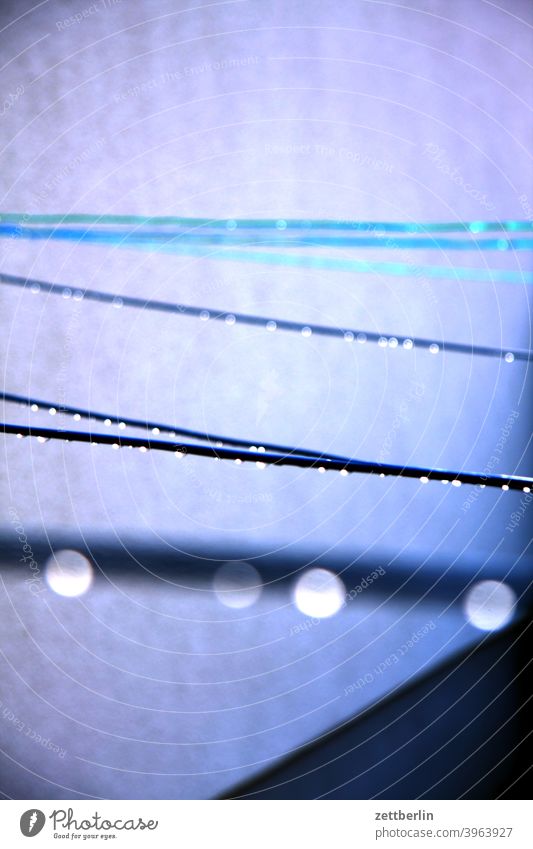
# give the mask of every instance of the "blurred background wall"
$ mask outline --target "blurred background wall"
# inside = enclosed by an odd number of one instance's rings
[[[2,791],[21,796],[207,797],[230,787],[482,635],[464,615],[464,592],[470,580],[506,579],[518,597],[527,585],[526,524],[506,531],[521,495],[408,481],[241,466],[223,462],[3,438],[0,484],[4,546],[2,707],[66,752],[62,757],[4,718]],[[229,2],[200,4],[117,0],[29,3],[2,2],[2,211],[370,220],[449,221],[521,219],[531,217],[530,98],[531,5],[526,2],[412,2],[409,7],[383,2]],[[4,390],[256,439],[277,441],[388,462],[484,470],[504,437],[493,472],[530,472],[528,367],[522,363],[354,344],[114,308],[0,287],[0,352]],[[527,254],[419,251],[413,262],[449,267],[450,280],[255,265],[95,246],[4,240],[0,244],[2,270],[62,284],[276,317],[361,327],[389,335],[419,336],[508,347],[530,347],[528,286],[454,280],[455,267],[528,268]],[[293,582],[307,565],[335,567],[348,591],[380,565],[394,584],[379,583],[318,626],[294,630],[309,618],[292,603]],[[87,594],[63,599],[44,580],[47,546],[77,548],[89,556],[95,578]],[[229,608],[218,597],[211,577],[222,562],[236,559],[255,565],[265,588],[249,608]],[[401,663],[348,695],[343,692],[431,622],[435,624]],[[41,593],[31,594],[17,548],[18,526],[40,556]],[[50,414],[5,405],[4,420],[50,424]],[[370,249],[364,258],[406,260],[403,251]],[[437,589],[426,599],[416,577]],[[186,577],[180,572],[185,557],[193,560]]]

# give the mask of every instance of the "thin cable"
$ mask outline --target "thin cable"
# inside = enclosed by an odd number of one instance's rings
[[[143,229],[131,230],[85,230],[77,228],[61,228],[29,227],[0,223],[0,237],[39,240],[62,240],[126,246],[142,244],[148,246],[190,246],[250,247],[317,248],[324,247],[344,249],[355,248],[383,248],[457,250],[485,250],[512,251],[533,249],[533,238],[512,239],[494,238],[472,240],[436,237],[405,237],[396,242],[385,236],[371,236],[292,235],[277,231],[266,234],[222,233],[207,233],[187,230],[173,231]]]
[[[533,231],[533,221],[524,220],[450,222],[392,222],[322,219],[315,220],[307,219],[221,219],[201,217],[120,215],[96,214],[36,214],[0,212],[0,223],[39,225],[72,224],[115,226],[131,225],[136,227],[153,226],[169,226],[187,228],[217,228],[225,230],[245,229],[276,230],[291,230],[378,231],[402,233],[468,232],[472,233]]]
[[[454,486],[463,484],[496,487],[505,490],[518,490],[530,493],[533,482],[533,478],[508,475],[494,475],[388,464],[351,459],[347,460],[307,457],[293,453],[283,454],[268,452],[259,453],[236,448],[221,448],[191,443],[168,442],[164,440],[129,437],[106,434],[96,434],[73,430],[54,429],[5,423],[0,423],[0,433],[23,437],[37,437],[39,441],[56,440],[114,446],[118,448],[137,448],[143,452],[154,450],[172,452],[181,458],[188,455],[243,462],[254,462],[260,469],[270,465],[285,465],[303,468],[315,468],[321,471],[337,471],[343,474],[358,473],[419,479],[422,484],[434,480]]]
[[[53,230],[46,237],[37,235],[41,231],[14,227],[10,238],[29,238],[66,239],[77,244],[110,244],[120,248],[196,256],[204,259],[254,263],[278,266],[298,267],[355,273],[368,273],[395,276],[498,283],[533,284],[533,274],[525,271],[509,271],[492,269],[422,265],[411,262],[390,262],[343,259],[314,255],[304,255],[223,247],[216,249],[187,242],[172,242],[172,236],[161,242],[152,242],[118,233],[101,234],[84,231]],[[501,245],[509,244],[504,240]]]
[[[203,321],[218,321],[230,325],[240,324],[262,328],[270,332],[283,331],[298,333],[306,338],[313,335],[342,339],[347,342],[356,342],[363,344],[368,341],[377,343],[380,347],[401,348],[408,350],[415,348],[423,349],[437,355],[441,351],[503,359],[507,362],[533,360],[533,352],[529,349],[505,349],[471,344],[432,340],[428,338],[389,335],[367,330],[347,329],[324,325],[298,322],[282,319],[264,318],[250,314],[222,311],[170,302],[153,300],[87,289],[73,288],[34,279],[21,277],[0,272],[0,283],[30,290],[33,294],[53,294],[64,298],[110,304],[116,307],[128,307],[145,310],[170,313],[176,316],[184,316],[197,318]]]
[[[154,421],[118,416],[114,414],[99,412],[80,407],[61,404],[18,394],[0,391],[0,399],[10,403],[18,404],[32,408],[35,413],[44,408],[56,414],[68,414],[84,419],[102,422],[107,426],[114,424],[122,428],[129,427],[152,431],[154,435],[160,434],[176,435],[218,443],[217,447],[228,445],[246,448],[251,451],[269,451],[281,454],[288,454],[292,453],[317,459],[328,458],[346,462],[349,458],[327,452],[323,454],[317,451],[267,442],[260,440],[253,441],[185,428]]]
[[[162,244],[150,246],[142,243],[117,243],[117,247],[138,249],[169,253],[179,253],[214,260],[222,259],[234,262],[249,262],[270,265],[356,273],[379,274],[389,276],[441,279],[463,282],[481,282],[523,284],[533,285],[533,273],[522,271],[509,271],[486,268],[451,267],[430,265],[420,265],[414,262],[410,263],[373,261],[346,259],[310,255],[280,254],[264,251],[229,249],[214,250],[208,253],[193,245],[174,245]]]

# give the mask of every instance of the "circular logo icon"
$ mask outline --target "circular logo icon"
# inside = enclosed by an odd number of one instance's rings
[[[38,834],[44,827],[46,820],[45,814],[41,811],[37,809],[30,809],[23,813],[20,819],[20,828],[23,835],[27,837],[32,837]]]

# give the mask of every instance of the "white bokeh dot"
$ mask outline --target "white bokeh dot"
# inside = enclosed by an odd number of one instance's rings
[[[89,588],[93,579],[93,568],[87,557],[75,550],[65,549],[53,553],[46,563],[45,572],[46,581],[51,589],[59,595],[67,597],[75,597],[84,594]]]
[[[332,616],[340,610],[344,603],[346,594],[346,589],[341,579],[335,574],[323,568],[314,568],[305,572],[298,580],[294,589],[294,601],[299,610],[306,615],[316,618],[324,618]]]
[[[227,561],[216,571],[213,581],[213,587],[218,600],[227,607],[237,609],[245,608],[254,604],[260,596],[262,589],[262,582],[258,571],[250,564],[245,561]]]
[[[466,594],[464,605],[465,614],[470,624],[483,631],[490,631],[500,629],[511,620],[516,602],[516,595],[508,584],[492,580],[484,580],[475,584]]]

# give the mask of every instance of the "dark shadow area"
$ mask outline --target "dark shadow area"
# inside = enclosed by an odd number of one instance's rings
[[[533,690],[531,667],[533,632],[530,619],[486,640],[466,655],[446,663],[420,681],[402,688],[348,723],[317,740],[259,778],[235,788],[225,798],[286,799],[309,799],[323,797],[338,799],[447,799],[528,798],[533,755],[528,717]]]

